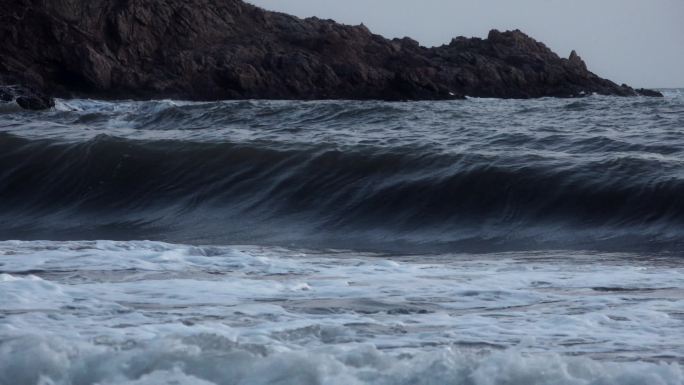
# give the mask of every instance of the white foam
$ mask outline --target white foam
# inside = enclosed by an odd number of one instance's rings
[[[543,384],[558,378],[561,384],[681,384],[684,341],[676,337],[684,327],[684,268],[680,259],[617,254],[594,254],[571,252],[515,253],[492,255],[388,256],[339,251],[314,251],[244,246],[200,247],[150,242],[0,242],[0,377],[0,384],[8,378],[24,378],[26,383],[56,383],[153,383],[176,377],[180,383],[279,383],[412,383]]]
[[[255,345],[243,345],[211,335],[200,335],[193,338],[170,338],[118,350],[96,345],[57,340],[48,341],[32,338],[14,340],[0,344],[0,382],[18,384],[82,384],[86,383],[109,384],[242,384],[246,385],[287,384],[336,384],[343,385],[368,384],[407,385],[411,384],[532,385],[538,384],[581,385],[680,385],[684,379],[681,367],[676,364],[633,362],[614,363],[574,357],[564,357],[557,354],[531,355],[514,350],[483,353],[446,348],[429,351],[416,351],[397,354],[381,351],[370,345],[347,347],[324,347],[306,351],[298,350],[271,351],[266,347]]]

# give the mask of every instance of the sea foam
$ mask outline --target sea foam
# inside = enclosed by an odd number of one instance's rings
[[[684,344],[677,336],[682,328],[683,268],[677,256],[558,251],[475,254],[402,255],[255,246],[192,246],[153,242],[83,242],[0,242],[0,310],[0,384],[152,384],[160,382],[226,384],[614,384],[681,384]]]

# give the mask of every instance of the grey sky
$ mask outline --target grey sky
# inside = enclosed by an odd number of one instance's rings
[[[451,38],[459,35],[484,37],[491,28],[503,30],[518,28],[545,43],[561,56],[567,56],[573,48],[583,57],[592,71],[619,83],[624,82],[637,87],[684,87],[684,0],[248,0],[253,3],[268,9],[286,12],[302,17],[315,16],[334,19],[347,24],[365,24],[374,32],[389,37],[409,36],[428,46],[439,45],[449,42]]]

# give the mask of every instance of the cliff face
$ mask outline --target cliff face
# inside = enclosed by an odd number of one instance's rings
[[[593,74],[575,53],[568,59],[560,58],[545,46],[519,31],[505,32],[492,31],[487,39],[456,38],[448,45],[427,49],[409,38],[390,40],[374,34],[363,26],[349,26],[315,18],[305,19],[263,10],[239,0],[5,0],[0,13],[0,82],[24,84],[57,96],[83,96],[107,98],[148,98],[219,99],[254,98],[285,99],[446,99],[470,96],[516,98],[551,96],[569,97],[592,93],[628,96],[638,94],[632,88],[617,85]]]

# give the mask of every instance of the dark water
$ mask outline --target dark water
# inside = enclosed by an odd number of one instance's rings
[[[455,250],[472,251],[570,249],[678,251],[684,246],[684,91],[671,90],[664,99],[596,97],[573,100],[549,99],[523,101],[478,99],[434,103],[236,101],[219,103],[61,101],[53,112],[20,112],[8,107],[0,115],[0,239],[149,239],[187,243],[238,243],[396,250]]]
[[[237,101],[216,103],[60,101],[53,112],[24,112],[10,105],[0,106],[0,384],[35,385],[240,385],[401,384],[530,385],[680,385],[684,383],[684,258],[684,91],[670,90],[665,99],[594,97],[576,100],[473,100],[430,103]]]

